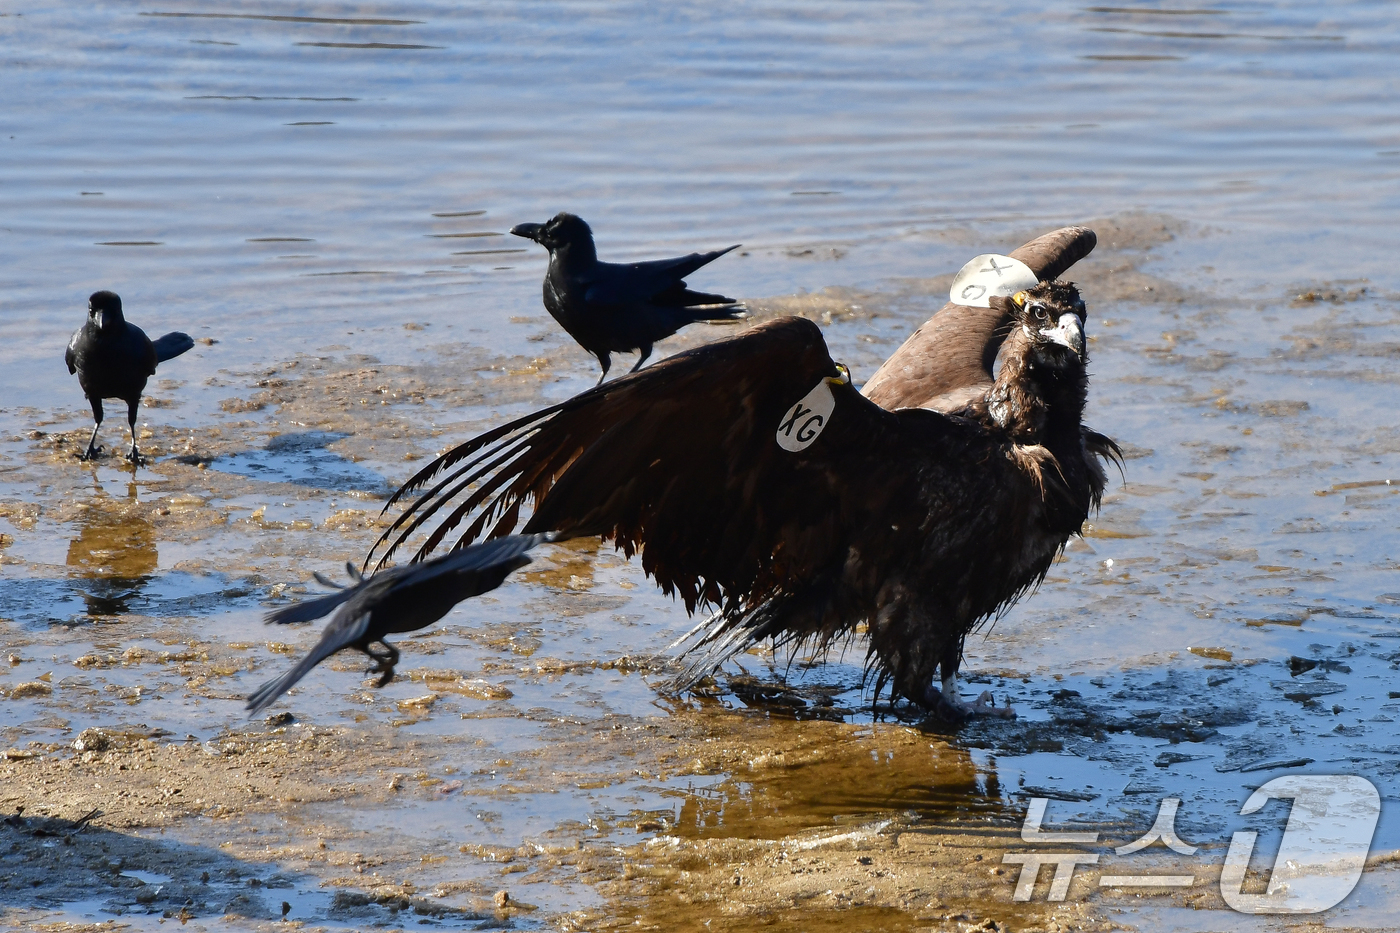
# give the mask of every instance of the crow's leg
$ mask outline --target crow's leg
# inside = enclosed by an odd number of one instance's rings
[[[610,368],[610,353],[607,351],[600,351],[596,354],[601,366],[601,372],[595,387],[602,384]]]
[[[97,455],[96,440],[104,415],[101,398],[92,398],[91,405],[95,422],[89,444],[85,452],[78,457],[82,461],[87,461],[92,459]]]
[[[380,677],[375,684],[376,688],[381,688],[388,684],[395,676],[395,667],[400,657],[400,651],[386,641],[380,639],[378,643],[385,649],[382,653],[375,651],[367,645],[364,649],[367,654],[376,661],[376,665],[367,673],[381,673]]]
[[[995,707],[991,691],[984,691],[975,702],[970,704],[961,699],[957,683],[957,671],[961,654],[961,643],[956,643],[945,650],[940,662],[941,688],[930,685],[925,694],[924,705],[944,721],[957,723],[976,716],[989,716],[1008,719],[1017,717],[1009,705],[999,708]]]
[[[139,454],[136,440],[135,427],[139,402],[139,394],[137,398],[128,402],[128,421],[131,434],[131,446],[128,458],[132,464],[140,464],[142,460]]]
[[[639,358],[629,373],[634,373],[638,371],[650,356],[653,348],[651,343],[647,343],[642,345],[639,349]]]

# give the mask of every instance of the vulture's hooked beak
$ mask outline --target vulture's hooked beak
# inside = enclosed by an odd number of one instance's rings
[[[836,367],[838,371],[838,375],[833,377],[826,377],[826,383],[833,385],[849,385],[852,381],[849,369],[844,363],[836,363]]]
[[[1041,329],[1040,334],[1051,341],[1071,349],[1082,360],[1084,356],[1085,338],[1082,322],[1077,315],[1067,313],[1061,316],[1055,328]]]
[[[544,226],[543,224],[535,223],[522,223],[511,228],[510,233],[539,243]]]

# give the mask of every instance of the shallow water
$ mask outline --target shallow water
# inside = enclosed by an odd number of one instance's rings
[[[691,280],[698,286],[815,317],[860,380],[944,300],[947,278],[968,258],[1067,223],[1092,222],[1101,246],[1074,270],[1091,308],[1092,425],[1130,445],[1124,483],[1039,592],[969,644],[968,671],[1021,716],[904,746],[907,727],[860,689],[860,647],[820,665],[746,656],[709,691],[672,699],[654,657],[690,622],[612,551],[576,541],[404,645],[403,677],[380,692],[363,687],[358,659],[334,659],[276,708],[295,713],[289,734],[343,726],[358,742],[441,745],[421,779],[462,788],[385,805],[409,852],[551,840],[771,838],[909,812],[931,825],[1014,827],[1030,795],[1095,795],[1054,802],[1053,819],[1145,828],[1162,796],[1182,797],[1181,834],[1201,843],[1226,841],[1248,790],[1283,770],[1363,774],[1392,802],[1398,790],[1396,522],[1400,442],[1390,402],[1400,371],[1400,280],[1388,262],[1400,173],[1394,10],[1382,4],[1236,3],[1207,10],[998,5],[948,12],[894,4],[595,5],[586,3],[309,5],[33,7],[0,15],[8,106],[0,127],[0,359],[7,387],[0,418],[0,643],[17,658],[0,686],[47,682],[52,690],[2,701],[9,745],[57,757],[89,726],[137,729],[161,742],[277,741],[274,727],[245,723],[239,699],[315,641],[314,630],[264,631],[262,606],[316,589],[308,574],[363,557],[383,495],[446,443],[592,384],[595,364],[561,337],[538,303],[543,252],[505,231],[569,208],[592,222],[604,258],[637,259],[744,243]],[[153,468],[73,464],[90,425],[86,404],[58,358],[94,288],[119,291],[130,318],[154,335],[180,327],[205,343],[161,368],[141,414]],[[719,745],[852,749],[765,776],[718,757],[669,763],[646,742],[695,719]],[[614,903],[580,875],[555,868],[520,896],[554,912]],[[317,801],[306,818],[351,838],[356,806]],[[1400,849],[1400,823],[1384,809],[1376,849]],[[126,426],[109,412],[101,441],[120,450]],[[466,868],[419,866],[421,889]],[[197,821],[169,827],[195,845],[208,842]],[[701,328],[660,351],[731,331]]]

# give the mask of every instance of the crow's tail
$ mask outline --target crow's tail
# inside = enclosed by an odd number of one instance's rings
[[[748,308],[744,303],[718,295],[697,292],[687,289],[684,294],[686,301],[685,310],[691,322],[698,322],[702,321],[717,322],[741,320],[748,316]]]
[[[194,347],[194,340],[188,335],[181,332],[171,332],[157,339],[153,343],[157,358],[157,362],[164,362],[174,358],[186,352]]]

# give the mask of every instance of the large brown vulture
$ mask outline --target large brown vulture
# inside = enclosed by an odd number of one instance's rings
[[[703,603],[718,610],[694,632],[681,684],[692,683],[762,638],[826,646],[865,624],[873,684],[954,719],[995,710],[987,694],[971,705],[959,698],[955,677],[966,635],[1039,583],[1062,547],[1098,505],[1106,479],[1101,461],[1116,458],[1114,442],[1081,426],[1087,389],[1084,304],[1073,286],[1050,279],[1093,248],[1092,231],[1067,227],[1013,252],[1034,285],[1007,297],[989,296],[983,309],[950,303],[914,335],[859,393],[830,354],[817,324],[796,317],[768,322],[735,337],[677,354],[648,368],[487,432],[441,455],[406,483],[388,504],[432,482],[381,538],[381,563],[436,516],[444,515],[416,551],[419,560],[449,539],[454,548],[511,533],[520,522],[522,505],[534,505],[523,532],[612,538],[628,556],[641,552],[643,570],[693,611]]]

